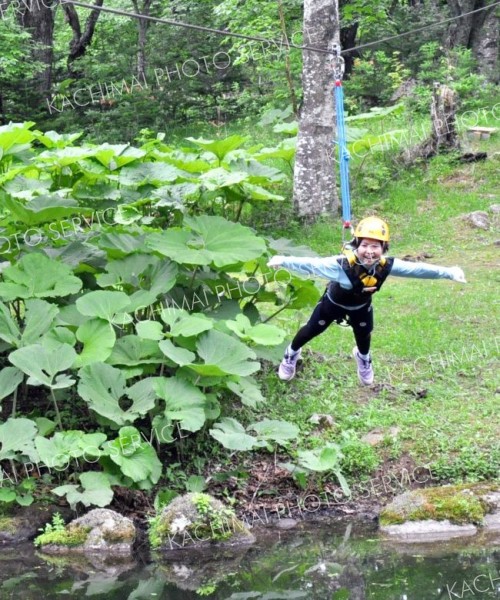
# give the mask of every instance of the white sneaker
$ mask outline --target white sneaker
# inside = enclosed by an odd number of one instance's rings
[[[297,362],[301,356],[301,348],[292,356],[287,351],[279,367],[278,371],[278,375],[281,380],[289,381],[295,376],[296,370],[296,366]]]
[[[354,347],[352,352],[357,364],[357,370],[359,381],[364,385],[371,385],[374,380],[374,373],[371,358],[363,359],[359,354],[357,347]]]

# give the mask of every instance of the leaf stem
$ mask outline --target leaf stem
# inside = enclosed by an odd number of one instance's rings
[[[285,309],[287,308],[290,303],[289,301],[287,304],[286,304],[277,311],[264,320],[263,323],[267,323],[270,320],[276,316]]]
[[[54,392],[52,388],[50,388],[50,391],[52,399],[54,404],[57,420],[58,426],[61,431],[63,430],[61,418],[56,398]]]

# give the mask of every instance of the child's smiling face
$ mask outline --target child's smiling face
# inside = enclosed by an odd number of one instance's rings
[[[368,238],[363,238],[360,243],[356,251],[356,253],[361,263],[365,266],[371,266],[375,264],[381,257],[383,253],[383,243],[379,240]]]

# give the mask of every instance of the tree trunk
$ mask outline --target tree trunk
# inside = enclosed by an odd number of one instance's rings
[[[44,2],[25,2],[26,9],[21,15],[21,22],[24,28],[29,30],[36,45],[33,51],[33,59],[40,62],[45,65],[44,69],[35,76],[35,91],[42,95],[46,96],[50,95],[52,82],[53,44],[54,16],[54,10],[57,0],[44,0]]]
[[[340,32],[341,48],[344,50],[355,46],[359,23],[356,22],[349,26],[341,28]],[[354,50],[354,51],[344,54],[345,66],[344,78],[348,78],[352,72],[354,64],[354,60],[360,56],[359,51]]]
[[[84,32],[82,33],[78,14],[74,6],[70,4],[62,4],[65,13],[67,22],[68,22],[73,32],[73,37],[69,45],[69,52],[67,60],[68,73],[73,77],[78,78],[82,76],[75,68],[73,64],[76,60],[85,54],[87,48],[91,43],[100,11],[96,10],[91,11],[87,19]],[[96,0],[94,5],[99,7],[103,5],[103,0]]]
[[[418,159],[422,158],[427,159],[442,152],[456,150],[460,150],[460,144],[456,127],[456,114],[458,106],[456,92],[444,85],[438,83],[434,83],[434,88],[431,109],[432,127],[431,136],[420,144],[405,151],[402,156],[403,163],[408,166],[412,164]]]
[[[476,18],[477,25],[472,29],[471,36],[471,47],[478,62],[479,71],[490,81],[494,83],[500,83],[500,77],[499,49],[500,37],[500,12],[498,6],[477,13]]]
[[[498,6],[493,7],[456,20],[450,24],[448,32],[447,46],[451,48],[460,45],[472,49],[473,54],[477,61],[480,72],[493,82],[498,82],[500,77],[499,72],[499,64],[498,47],[500,38],[499,25]],[[452,16],[457,16],[464,13],[482,8],[489,4],[493,4],[493,0],[447,0],[448,5]]]
[[[464,17],[451,21],[448,32],[448,46],[452,48],[459,45],[469,48],[469,42],[475,14]],[[482,0],[447,0],[451,15],[453,17],[472,11],[481,7],[478,5],[484,5]]]
[[[146,51],[147,31],[149,24],[147,20],[137,19],[138,33],[137,56],[137,77],[139,81],[146,81]],[[143,0],[141,8],[139,4],[138,0],[132,0],[135,12],[149,17],[152,0]]]
[[[334,118],[333,95],[333,55],[304,50],[302,79],[303,87],[303,102],[300,113],[298,138],[294,174],[294,204],[297,214],[312,219],[325,212],[333,213],[339,205],[335,182],[335,176],[333,154]],[[304,0],[304,29],[308,34],[308,46],[332,50],[334,43],[339,43],[339,21],[337,0]]]

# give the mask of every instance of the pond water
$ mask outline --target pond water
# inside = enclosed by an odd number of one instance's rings
[[[437,544],[401,544],[381,540],[374,526],[358,523],[346,524],[316,523],[302,523],[291,531],[274,530],[258,536],[258,543],[244,548],[200,553],[185,549],[168,558],[139,552],[133,559],[107,566],[95,558],[90,562],[82,558],[70,561],[61,557],[49,557],[35,551],[31,544],[0,548],[0,599],[42,600],[56,598],[88,598],[112,600],[140,600],[144,599],[189,600],[207,597],[216,600],[277,600],[281,599],[330,600],[384,600],[481,599],[500,598],[500,534],[488,537],[483,535]]]

